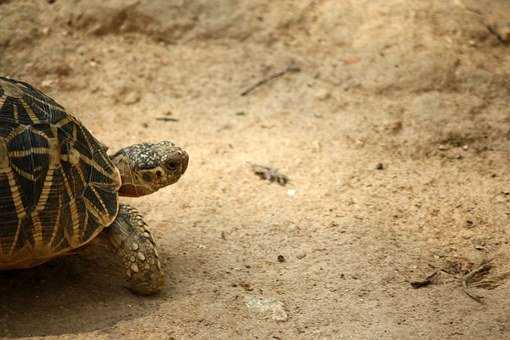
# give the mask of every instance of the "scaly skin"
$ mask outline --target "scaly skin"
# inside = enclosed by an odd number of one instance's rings
[[[158,256],[155,243],[142,217],[137,210],[125,204],[120,204],[119,211],[115,220],[103,233],[110,243],[123,264],[130,290],[137,294],[146,295],[154,294],[160,291],[164,284],[164,276]],[[150,194],[168,185],[175,183],[187,169],[188,161],[188,156],[186,152],[172,143],[165,141],[155,144],[146,143],[133,145],[122,149],[111,157],[112,161],[120,171],[122,182],[119,192],[119,196],[127,196],[136,197]]]
[[[129,289],[136,294],[145,295],[151,295],[159,292],[162,288],[165,282],[164,275],[158,255],[155,242],[142,217],[137,210],[126,204],[120,204],[118,214],[115,220],[101,235],[109,241],[118,257],[121,261],[125,271],[129,285]]]
[[[188,156],[186,152],[169,141],[164,141],[154,144],[147,143],[137,144],[121,149],[110,158],[119,170],[122,178],[122,185],[119,191],[119,195],[124,196],[137,197],[150,194],[168,185],[175,183],[186,170],[188,163]]]

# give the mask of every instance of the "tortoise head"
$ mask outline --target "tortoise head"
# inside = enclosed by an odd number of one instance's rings
[[[148,143],[137,144],[123,148],[110,157],[121,173],[122,184],[119,190],[119,195],[126,196],[136,197],[150,194],[164,187],[175,183],[187,169],[189,157],[187,153],[173,143],[168,141],[164,141],[154,144]]]

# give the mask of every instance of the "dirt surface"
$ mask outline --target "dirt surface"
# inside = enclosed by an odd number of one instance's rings
[[[510,202],[510,7],[505,0],[268,1],[199,0],[187,1],[42,1],[0,1],[0,74],[22,79],[46,91],[77,116],[112,150],[137,142],[171,139],[190,152],[190,167],[180,182],[149,197],[129,200],[143,212],[158,241],[169,283],[161,295],[149,298],[137,297],[126,290],[109,253],[97,246],[31,270],[0,274],[0,336],[9,337],[164,339],[500,339],[510,337],[510,287],[506,278],[510,268],[509,224]],[[286,186],[258,178],[250,163],[273,167],[291,180]],[[483,259],[492,260],[490,269],[476,270]]]

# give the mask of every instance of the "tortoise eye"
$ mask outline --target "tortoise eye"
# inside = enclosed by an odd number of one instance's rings
[[[178,162],[174,161],[170,161],[166,163],[166,167],[170,170],[174,171],[175,170],[178,168]]]

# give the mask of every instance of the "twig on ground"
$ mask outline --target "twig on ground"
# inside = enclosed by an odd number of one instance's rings
[[[168,117],[158,117],[155,119],[159,121],[170,122],[177,122],[180,121],[176,118]]]
[[[473,278],[477,275],[485,275],[491,270],[492,266],[491,262],[493,259],[488,260],[483,260],[479,266],[463,276],[462,281],[463,290],[466,295],[475,301],[482,304],[484,303],[483,300],[484,297],[473,293],[469,291],[469,287],[473,281]]]
[[[277,72],[259,81],[241,93],[241,96],[246,96],[257,88],[263,85],[288,73],[292,73],[299,72],[302,70],[297,66],[293,64],[292,64],[288,66],[285,70]]]
[[[416,289],[424,287],[432,283],[433,283],[434,280],[439,273],[439,271],[436,271],[431,274],[427,276],[424,280],[418,281],[411,281],[410,283],[412,287]]]

